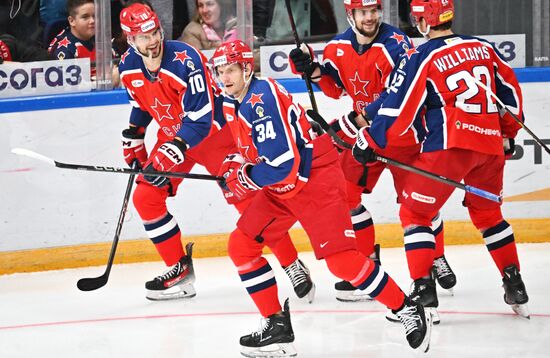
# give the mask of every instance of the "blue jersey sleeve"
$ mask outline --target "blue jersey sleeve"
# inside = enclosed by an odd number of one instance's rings
[[[208,136],[212,125],[213,105],[212,91],[209,85],[210,81],[207,77],[206,68],[198,52],[190,47],[187,47],[187,53],[190,58],[178,64],[177,73],[186,85],[186,89],[182,99],[182,107],[185,111],[185,115],[181,127],[177,133],[177,136],[183,139],[190,148],[195,146]]]

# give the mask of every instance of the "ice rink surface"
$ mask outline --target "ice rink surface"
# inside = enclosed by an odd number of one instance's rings
[[[144,282],[165,270],[161,262],[114,266],[107,286],[92,292],[80,292],[76,287],[77,280],[84,277],[94,277],[103,274],[104,267],[98,267],[0,276],[0,358],[21,357],[158,357],[167,358],[240,357],[238,338],[259,328],[260,317],[243,287],[229,258],[195,259],[197,297],[188,300],[155,302],[144,299]],[[522,272],[529,296],[530,321],[516,316],[504,302],[500,276],[484,246],[448,246],[445,255],[457,275],[458,282],[453,295],[439,289],[441,325],[434,326],[430,352],[426,355],[413,352],[406,343],[402,326],[385,321],[383,306],[377,302],[357,303],[341,303],[334,299],[333,285],[337,280],[331,276],[323,261],[316,261],[311,253],[300,253],[301,257],[311,270],[318,289],[313,305],[298,300],[294,295],[288,279],[272,256],[268,256],[278,278],[280,299],[290,296],[290,307],[299,357],[442,357],[523,357],[550,357],[550,244],[518,244]],[[383,266],[407,293],[410,281],[407,273],[403,249],[382,249],[381,257]]]

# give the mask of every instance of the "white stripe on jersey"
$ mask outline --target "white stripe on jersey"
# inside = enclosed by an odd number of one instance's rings
[[[193,121],[199,120],[201,118],[207,114],[212,111],[212,107],[211,103],[208,103],[204,106],[198,111],[193,111],[185,112],[185,116]]]
[[[274,167],[277,167],[286,162],[294,158],[294,154],[293,154],[292,150],[289,150],[284,153],[273,160],[271,162],[269,159],[262,156],[262,157],[266,163]]]
[[[179,77],[173,73],[161,67],[160,72],[170,77],[176,81],[180,84],[185,88],[187,88],[187,84]]]

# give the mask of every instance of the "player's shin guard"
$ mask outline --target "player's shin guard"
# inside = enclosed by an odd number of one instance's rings
[[[148,236],[154,244],[159,254],[167,266],[171,266],[177,263],[185,254],[181,241],[181,233],[178,224],[171,214],[167,212],[163,218],[147,223],[143,223]]]
[[[263,317],[269,317],[282,309],[278,300],[278,289],[273,270],[265,258],[259,257],[257,260],[237,267],[240,278],[246,289]]]
[[[371,258],[379,263],[379,246],[375,244],[375,231],[372,218],[370,213],[363,205],[359,204],[356,208],[352,209],[350,213],[356,237],[356,242],[358,251]],[[352,284],[345,280],[335,283],[336,299],[343,302],[356,302],[369,301],[373,299],[364,291],[356,289]]]
[[[167,266],[173,266],[185,255],[180,238],[181,233],[176,221],[168,211],[166,205],[167,191],[154,186],[138,182],[133,195],[133,203],[144,224],[148,236],[154,244],[161,257]]]
[[[298,254],[289,234],[288,235],[288,231],[274,246],[268,246],[272,252],[276,257],[282,267],[286,267],[290,265],[298,259]]]
[[[482,232],[485,243],[488,250],[499,270],[502,276],[504,276],[504,269],[513,264],[519,271],[520,268],[514,236],[511,226],[504,220],[498,224]]]
[[[396,309],[402,306],[405,295],[393,280],[379,265],[356,250],[348,250],[325,257],[329,270],[336,276],[349,282],[359,289],[364,291],[369,295],[389,308]]]
[[[430,276],[435,254],[435,240],[432,229],[426,226],[416,226],[416,227],[405,228],[404,241],[406,254],[410,275],[413,280],[428,277]]]
[[[435,258],[440,257],[444,255],[444,228],[443,221],[439,212],[438,214],[432,221],[431,229],[435,238]]]
[[[355,233],[356,237],[357,247],[358,251],[359,251],[368,257],[372,255],[374,251],[375,237],[375,231],[371,214],[364,206],[360,204],[357,208],[351,210],[350,212]]]

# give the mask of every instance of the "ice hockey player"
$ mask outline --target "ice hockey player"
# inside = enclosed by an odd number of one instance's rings
[[[245,209],[229,239],[229,254],[236,267],[242,282],[266,322],[259,331],[240,338],[241,353],[248,357],[269,356],[295,356],[296,351],[293,345],[294,337],[287,301],[281,308],[274,272],[262,254],[263,246],[277,241],[295,222],[300,222],[310,239],[316,258],[325,260],[330,271],[336,276],[350,282],[396,312],[406,330],[406,337],[411,347],[423,351],[428,350],[431,328],[431,317],[425,314],[423,306],[412,302],[399,288],[390,276],[374,261],[357,250],[351,220],[346,202],[344,177],[338,161],[338,152],[327,135],[316,137],[301,107],[282,86],[272,79],[260,79],[253,75],[254,61],[251,49],[240,40],[221,44],[210,60],[214,70],[225,90],[223,110],[239,150],[234,156],[225,162],[220,173],[226,178],[225,186],[239,198],[255,193],[251,204]]]
[[[290,64],[295,73],[308,75],[317,86],[329,97],[339,98],[346,94],[353,99],[353,109],[350,113],[335,121],[332,126],[336,133],[351,145],[355,142],[358,129],[367,125],[366,118],[373,118],[380,105],[392,71],[400,56],[413,47],[407,36],[399,29],[381,21],[382,0],[343,0],[350,28],[330,41],[324,49],[322,63],[315,62],[312,49],[304,44],[290,53]],[[354,160],[351,151],[341,147],[340,160],[345,175],[348,194],[348,200],[359,251],[380,263],[379,246],[375,244],[375,231],[371,214],[362,203],[361,194],[372,192],[385,166],[382,162],[371,163],[367,166],[361,165]],[[425,132],[422,127],[410,129],[399,141],[384,149],[384,155],[405,163],[411,163],[420,151],[419,139]],[[444,256],[443,233],[443,223],[440,216],[436,214],[432,224],[433,230],[437,232],[436,259],[434,263],[438,269],[438,279],[442,287],[450,290],[456,283],[456,278]],[[336,298],[342,301],[362,301],[371,299],[368,295],[354,287],[348,282],[342,281],[335,284]],[[396,193],[399,193],[404,173],[400,168],[389,167],[393,177]],[[411,278],[414,280],[420,277],[417,268],[409,266]]]
[[[122,142],[125,159],[130,166],[136,163],[145,170],[189,172],[196,163],[203,165],[210,173],[217,174],[226,155],[237,151],[229,128],[213,120],[214,94],[215,85],[205,65],[206,59],[194,48],[184,43],[173,41],[165,41],[158,17],[149,6],[135,2],[120,12],[121,27],[126,34],[130,47],[121,59],[120,68],[122,81],[127,90],[133,107],[129,118],[129,127],[122,132]],[[153,300],[195,297],[191,244],[184,249],[181,242],[181,231],[174,217],[168,211],[165,200],[170,196],[175,196],[182,180],[148,175],[138,177],[133,199],[134,205],[142,220],[146,231],[164,262],[169,268],[165,273],[146,283],[147,298]],[[287,232],[276,247],[270,247],[291,279],[297,295],[313,301],[314,287],[306,266],[298,259],[296,250]],[[146,129],[153,119],[158,123],[157,141],[149,158],[144,143]],[[235,203],[237,210],[242,211],[249,204],[245,201],[236,203],[231,194],[226,196],[228,203]]]
[[[502,192],[505,155],[510,153],[502,148],[510,145],[521,126],[506,112],[501,113],[491,97],[475,83],[474,78],[488,86],[517,117],[522,117],[522,92],[513,71],[493,45],[482,39],[453,33],[451,28],[454,15],[453,0],[412,0],[411,15],[418,29],[429,41],[415,49],[410,49],[402,59],[393,77],[387,96],[369,128],[360,130],[353,152],[356,159],[362,163],[370,162],[374,153],[401,139],[403,133],[415,123],[424,120],[428,132],[422,144],[422,153],[412,166],[494,193]],[[407,251],[409,263],[424,268],[423,277],[413,282],[411,298],[427,307],[437,307],[438,302],[435,285],[429,268],[434,256],[434,233],[430,221],[452,194],[454,187],[413,174],[408,174],[400,198],[400,218],[405,234],[405,247],[413,246],[427,249]],[[520,273],[520,266],[512,229],[502,216],[500,204],[466,192],[464,202],[473,224],[480,230],[488,250],[502,276],[505,302],[522,316],[529,317],[526,305],[528,298]],[[417,114],[425,110],[423,118]]]

